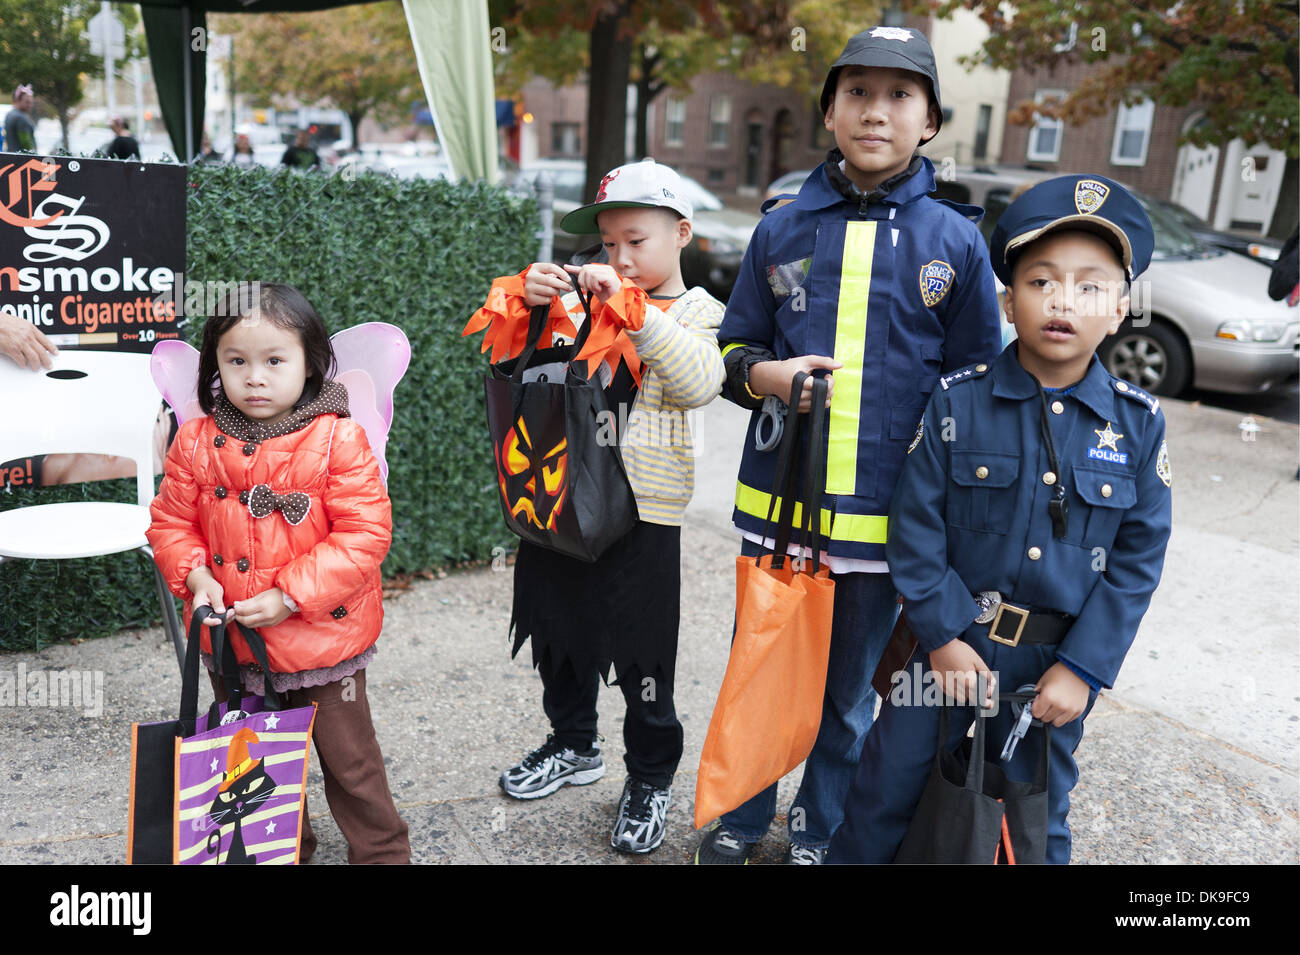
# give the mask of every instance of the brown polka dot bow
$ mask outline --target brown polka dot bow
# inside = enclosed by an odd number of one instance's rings
[[[308,514],[311,501],[307,494],[300,492],[292,492],[284,495],[276,494],[267,484],[259,484],[252,488],[248,502],[248,509],[254,518],[265,518],[275,511],[280,511],[287,522],[295,526],[302,522]]]

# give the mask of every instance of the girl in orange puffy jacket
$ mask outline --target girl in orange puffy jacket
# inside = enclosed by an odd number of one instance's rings
[[[365,670],[374,653],[383,618],[380,566],[391,542],[391,507],[379,469],[362,428],[349,418],[347,389],[328,377],[336,364],[327,331],[310,302],[288,285],[260,284],[251,306],[240,311],[234,295],[206,322],[200,354],[198,396],[206,416],[185,422],[167,454],[160,491],[151,506],[150,546],[171,591],[185,601],[186,626],[194,607],[201,606],[260,631],[265,638],[272,685],[293,706],[318,705],[314,733],[328,805],[348,842],[350,863],[409,862],[408,830],[393,804],[365,693]],[[234,634],[244,687],[262,693],[264,677],[242,640]],[[301,859],[307,862],[317,843],[304,810]],[[210,644],[205,631],[202,647],[210,670]]]

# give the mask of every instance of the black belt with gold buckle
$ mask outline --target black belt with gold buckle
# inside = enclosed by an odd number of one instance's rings
[[[1060,643],[1069,631],[1075,619],[1072,615],[1050,612],[1032,612],[1028,609],[1006,602],[997,591],[987,591],[975,596],[981,611],[974,622],[989,625],[988,638],[994,642],[1013,647],[1020,645],[1055,645]]]

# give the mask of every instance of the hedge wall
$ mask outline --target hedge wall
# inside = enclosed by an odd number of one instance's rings
[[[458,335],[469,315],[480,305],[493,277],[520,271],[536,255],[536,205],[498,188],[362,174],[352,179],[276,170],[202,166],[189,170],[187,279],[220,282],[257,280],[290,283],[306,294],[332,331],[369,321],[385,321],[403,327],[412,344],[412,362],[395,395],[395,419],[387,450],[395,535],[383,572],[393,575],[488,558],[494,545],[509,543],[497,502],[483,406],[482,375],[486,364],[476,341]],[[0,650],[32,649],[56,640],[102,635],[159,621],[158,606],[145,558],[131,554],[64,562],[10,561],[0,566]],[[112,481],[0,494],[0,510],[22,504],[72,500],[131,500],[134,481]],[[195,345],[201,329],[195,320],[186,332]]]

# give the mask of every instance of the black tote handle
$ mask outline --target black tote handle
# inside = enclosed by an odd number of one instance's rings
[[[973,736],[971,753],[967,769],[965,789],[982,793],[984,782],[984,766],[986,747],[986,724],[988,718],[977,715],[975,732]],[[1034,781],[1035,789],[1045,791],[1050,757],[1050,724],[1042,723],[1041,754]],[[941,713],[936,761],[946,747],[950,726],[950,706],[945,699]],[[999,693],[999,704],[1018,702],[1028,705],[1037,694],[1025,692]]]
[[[194,607],[188,632],[186,652],[182,670],[182,687],[177,734],[183,736],[194,736],[197,718],[198,688],[200,661],[201,638],[203,622],[212,611],[207,604]]]
[[[797,486],[797,468],[795,464],[795,452],[799,442],[802,417],[797,411],[804,383],[808,375],[800,371],[793,378],[790,397],[775,469],[775,476],[763,532],[764,541],[770,537],[774,542],[773,567],[780,567],[784,565],[793,531],[793,516]],[[773,529],[773,516],[778,499],[782,503]]]
[[[825,432],[826,404],[829,388],[825,379],[814,377],[812,392],[803,483],[804,489],[800,544],[811,553],[814,575],[820,571],[821,532],[821,501],[826,479],[826,456],[822,453],[821,440]]]
[[[525,347],[517,359],[510,378],[516,382],[522,382],[522,377],[540,344],[547,325],[547,319],[550,309],[550,301],[545,304],[534,306],[530,315],[529,332]],[[572,354],[576,355],[585,343],[590,333],[592,321],[590,303],[590,295],[584,293],[577,283],[577,276],[571,274],[570,278],[584,310],[585,320],[574,341]]]

